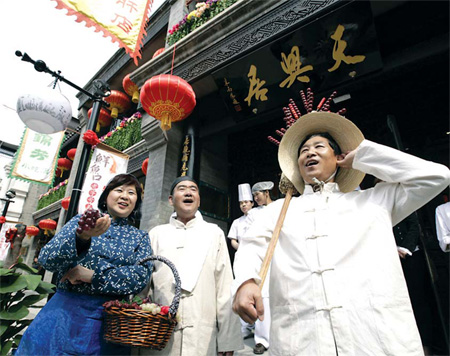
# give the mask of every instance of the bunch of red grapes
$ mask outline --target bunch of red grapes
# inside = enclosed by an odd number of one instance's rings
[[[104,215],[98,210],[94,209],[89,209],[84,212],[84,213],[80,218],[78,222],[78,226],[76,230],[77,234],[79,235],[83,232],[95,227],[97,220],[98,219]]]

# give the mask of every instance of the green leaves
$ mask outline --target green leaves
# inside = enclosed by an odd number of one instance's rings
[[[16,348],[20,341],[21,335],[17,334],[30,324],[32,320],[24,320],[29,314],[29,307],[41,307],[34,305],[38,302],[47,297],[48,294],[53,292],[54,285],[50,283],[41,281],[42,277],[37,272],[37,270],[23,263],[23,259],[19,258],[17,262],[10,269],[0,268],[0,329],[1,355],[5,355],[9,353],[12,348]]]

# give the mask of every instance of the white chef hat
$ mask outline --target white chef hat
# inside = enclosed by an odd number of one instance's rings
[[[252,189],[252,193],[254,193],[258,191],[263,191],[270,190],[274,187],[274,183],[270,181],[262,181],[264,182],[259,182],[253,185]]]
[[[238,185],[238,189],[239,201],[253,201],[253,198],[250,186],[250,184],[246,183],[242,184],[240,184]]]

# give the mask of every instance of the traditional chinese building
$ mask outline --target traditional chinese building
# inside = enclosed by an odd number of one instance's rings
[[[115,90],[123,91],[122,80],[128,74],[140,88],[152,76],[171,72],[189,82],[196,93],[197,103],[195,110],[186,120],[173,124],[169,131],[163,131],[158,121],[151,117],[137,104],[112,123],[112,128],[123,117],[129,117],[136,111],[142,111],[141,141],[124,151],[131,156],[127,171],[137,174],[146,187],[140,228],[148,229],[167,221],[172,211],[167,200],[171,183],[175,177],[184,174],[192,175],[200,182],[203,214],[227,232],[231,221],[240,215],[237,199],[237,185],[246,182],[252,184],[263,179],[278,182],[280,173],[277,158],[277,148],[265,139],[282,125],[283,108],[292,97],[303,112],[299,91],[312,87],[318,105],[321,99],[337,91],[332,110],[347,109],[346,117],[359,126],[368,139],[402,149],[420,157],[448,164],[449,158],[448,120],[449,116],[449,3],[442,1],[421,2],[411,1],[269,0],[222,0],[228,7],[171,46],[165,41],[170,32],[174,41],[174,29],[196,5],[196,1],[168,0],[150,17],[141,58],[137,67],[124,50],[119,50],[84,88],[91,92],[94,79],[103,79]],[[434,241],[434,209],[444,198],[438,197],[424,208],[421,215],[427,236]],[[33,214],[35,220],[50,216],[64,220],[64,213],[57,204]],[[80,127],[85,129],[88,110],[93,104],[80,92]],[[140,168],[144,158],[150,158],[147,177],[141,173]],[[371,177],[362,182],[363,188],[372,186]],[[69,193],[75,177],[70,175],[67,187]],[[154,52],[165,47],[165,51],[152,59]],[[72,170],[77,171],[76,158]],[[274,197],[280,196],[275,188]]]

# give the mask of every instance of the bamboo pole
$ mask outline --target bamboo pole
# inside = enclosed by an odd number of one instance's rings
[[[265,255],[261,268],[259,275],[261,279],[261,282],[259,286],[260,290],[262,290],[273,256],[274,252],[284,221],[292,196],[296,191],[294,187],[290,181],[283,175],[280,182],[280,191],[285,194],[285,199],[272,235],[272,237]]]

